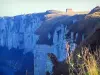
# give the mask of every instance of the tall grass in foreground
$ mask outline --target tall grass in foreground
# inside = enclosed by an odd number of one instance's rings
[[[99,75],[99,70],[97,66],[97,64],[95,59],[91,54],[88,60],[87,58],[85,61],[85,65],[87,70],[87,74],[90,75]]]
[[[69,68],[70,74],[71,75],[100,75],[100,67],[98,67],[100,64],[98,64],[96,58],[95,60],[95,55],[94,55],[90,53],[88,48],[83,48],[81,51],[76,54],[76,58],[74,55],[75,58],[71,57],[71,59],[69,63],[70,65],[70,70]],[[96,53],[94,54],[99,54],[100,56],[100,53]],[[96,57],[100,59],[100,57],[98,56]],[[75,59],[75,60],[74,61],[74,59]]]

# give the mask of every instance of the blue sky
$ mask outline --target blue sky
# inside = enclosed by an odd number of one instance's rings
[[[88,11],[95,7],[96,6],[100,5],[100,1],[98,0],[0,0],[0,16],[12,16],[22,14],[32,13],[36,12],[34,13],[39,12],[43,12],[47,10],[52,10],[50,9],[65,11],[67,7],[68,8],[71,8],[75,11]]]

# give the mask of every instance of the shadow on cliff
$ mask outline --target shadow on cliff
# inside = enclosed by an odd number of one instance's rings
[[[53,65],[52,70],[53,74],[51,75],[69,75],[69,66],[67,62],[65,61],[67,60],[61,61],[63,62],[58,61],[57,57],[52,53],[48,53],[48,57],[49,57]]]
[[[20,49],[16,48],[18,49],[13,48],[9,50],[7,47],[0,47],[0,75],[25,75],[26,73],[26,69],[27,71],[27,73],[31,75],[35,74],[33,73],[34,71],[34,56],[32,52],[29,52],[25,54],[23,54],[24,50],[25,49]]]

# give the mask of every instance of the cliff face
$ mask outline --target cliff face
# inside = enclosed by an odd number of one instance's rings
[[[49,69],[50,65],[52,68],[52,65],[48,59],[47,58],[47,54],[48,52],[53,53],[57,56],[58,60],[61,61],[65,59],[66,58],[65,43],[66,45],[65,35],[64,37],[66,29],[68,31],[71,24],[73,24],[79,20],[83,18],[83,15],[81,15],[69,16],[66,12],[50,11],[46,11],[48,12],[35,14],[20,15],[12,17],[1,17],[0,20],[0,41],[1,51],[5,49],[5,51],[1,54],[4,54],[4,52],[9,52],[11,55],[4,56],[5,58],[4,60],[0,60],[6,62],[4,61],[8,60],[7,63],[11,68],[11,65],[16,63],[18,66],[19,64],[18,69],[16,65],[13,66],[12,69],[16,68],[16,71],[13,72],[16,73],[14,72],[18,73],[20,75],[25,74],[25,73],[28,69],[28,72],[32,72],[33,75],[33,69],[31,66],[35,67],[34,68],[34,74],[36,75],[45,74],[45,71],[50,71],[51,73],[52,69],[50,67]],[[28,65],[26,66],[21,64],[23,64],[20,60],[24,62],[26,60],[23,58],[27,58],[27,61],[29,57],[27,56],[25,55],[29,52],[32,52],[33,54],[30,56],[31,58],[30,60],[33,62],[33,58],[34,60],[35,61],[32,65],[32,63],[31,64],[25,63]],[[68,40],[71,41],[71,50],[75,49],[76,44],[74,43],[73,42],[73,34],[74,33],[70,32],[70,36]],[[17,56],[12,59],[11,57],[14,54]],[[18,57],[18,56],[19,52],[21,56]],[[34,59],[33,57],[32,59],[32,57],[34,53]],[[1,55],[1,59],[3,56],[3,55]],[[9,58],[6,56],[10,56]],[[14,59],[18,58],[17,59],[17,60]],[[43,45],[46,44],[45,46]],[[10,49],[10,53],[9,51]],[[41,61],[42,59],[42,63]],[[47,65],[48,67],[46,67]],[[44,70],[43,68],[44,66]],[[23,69],[25,70],[22,70]]]
[[[69,64],[71,66],[69,69],[69,71],[71,67],[71,69],[70,75],[71,74],[76,75],[80,75],[84,74],[83,75],[87,74],[94,75],[92,74],[97,75],[99,75],[100,73],[99,68],[100,70],[100,7],[97,7],[93,9],[89,14],[83,15],[82,19],[76,20],[73,22],[67,25],[66,26],[66,41],[70,43],[70,46],[72,42],[78,45],[76,49],[75,50],[72,55],[70,55],[67,61],[70,61]],[[58,60],[54,58],[56,57],[54,56],[50,58],[53,63],[55,59],[54,68],[55,67],[54,69],[53,67],[53,73],[54,75],[59,74],[59,75],[61,74],[65,74],[63,75],[69,74],[64,72],[65,69],[67,73],[68,66],[67,65],[67,70],[64,64],[66,64],[62,62],[58,63]],[[63,63],[63,64],[60,68],[59,64],[62,63]],[[64,70],[60,69],[63,67]],[[73,15],[71,18],[71,20],[73,16],[74,17]],[[95,66],[92,65],[95,64]],[[53,55],[52,53],[51,56]],[[71,47],[70,48],[71,50]],[[64,68],[63,66],[64,65]],[[86,67],[87,66],[89,67]]]
[[[99,7],[94,8],[89,14],[81,14],[72,15],[74,16],[69,15],[65,12],[50,10],[43,13],[32,14],[13,16],[15,17],[1,17],[0,20],[0,49],[1,51],[0,58],[2,58],[1,62],[2,61],[6,62],[4,61],[8,60],[7,63],[11,68],[11,65],[16,63],[18,66],[19,64],[18,68],[15,64],[12,68],[12,69],[16,68],[16,71],[13,71],[19,74],[17,75],[25,75],[25,72],[30,71],[31,71],[32,75],[33,73],[32,71],[34,70],[34,74],[37,75],[43,74],[44,75],[46,71],[52,72],[52,65],[48,58],[47,57],[47,53],[54,53],[59,61],[61,61],[65,59],[67,54],[65,48],[66,42],[69,42],[71,51],[73,51],[76,47],[78,45],[85,39],[93,32],[97,30],[99,30],[100,26],[99,22],[100,20],[100,14]],[[31,64],[33,63],[27,64],[29,63],[25,61],[27,58],[27,61],[31,61],[35,63]],[[4,56],[5,52],[7,54],[9,54]],[[10,58],[13,57],[14,55],[14,58]],[[29,64],[26,66],[24,65]],[[33,57],[34,54],[34,59]],[[5,58],[4,60],[2,59]],[[33,68],[31,67],[34,66]],[[70,11],[69,12],[70,14]],[[30,52],[32,53],[29,53]],[[27,54],[28,53],[30,54]],[[21,55],[18,55],[19,54]],[[27,63],[24,63],[25,62]],[[23,69],[25,70],[22,70]],[[21,74],[22,73],[24,74]]]
[[[35,51],[33,51],[35,44],[36,46],[36,42],[38,39],[38,35],[37,35],[34,33],[36,30],[41,24],[44,19],[44,14],[28,14],[26,15],[20,15],[12,17],[1,17],[0,20],[0,75],[4,74],[9,75],[7,74],[14,75],[25,75],[27,69],[28,71],[28,73],[34,74],[34,56],[33,52]],[[28,62],[30,61],[31,63]]]
[[[64,16],[68,16],[64,13],[65,14],[60,13],[58,14],[54,12],[53,13],[45,12],[46,13],[30,14],[24,15],[20,15],[12,17],[1,17],[0,20],[0,52],[1,50],[0,59],[0,64],[2,64],[2,62],[7,63],[2,66],[0,66],[0,71],[3,71],[3,73],[7,73],[6,70],[6,68],[8,68],[7,71],[11,66],[11,71],[14,70],[12,74],[23,75],[27,72],[31,75],[35,74],[36,75],[45,74],[46,68],[47,65],[51,66],[53,65],[49,65],[50,61],[48,61],[47,57],[47,53],[50,52],[52,52],[56,54],[60,61],[61,60],[62,60],[66,57],[62,54],[65,53],[64,46],[64,29],[63,25],[59,24],[59,23],[55,25],[59,19],[60,22],[61,18],[67,18]],[[48,43],[50,46],[49,41],[50,42],[52,42],[52,48],[51,45],[49,48]],[[55,17],[50,17],[50,15],[54,15],[55,13]],[[51,26],[50,24],[54,22],[54,21],[56,22]],[[42,44],[40,40],[42,34]],[[46,45],[44,46],[43,43],[48,45]],[[3,68],[1,67],[5,67],[4,71]],[[40,30],[38,33],[37,31],[40,29]],[[27,63],[30,61],[32,63]],[[49,71],[51,70],[49,67]],[[47,42],[48,39],[49,42]],[[40,28],[42,27],[43,29]],[[49,14],[49,18],[48,16]],[[46,39],[45,37],[46,35]],[[39,45],[40,43],[40,47]],[[43,68],[44,66],[44,70]],[[8,65],[10,66],[7,66]]]
[[[100,7],[96,7],[92,10],[91,10],[89,14],[84,15],[83,19],[80,20],[75,23],[70,25],[69,30],[75,33],[79,33],[80,35],[84,34],[84,38],[88,37],[90,35],[98,29],[100,28]],[[81,41],[80,40],[80,42],[81,42]]]
[[[11,17],[5,17],[0,19],[0,46],[5,46],[9,48],[9,49],[14,48],[16,48],[28,50],[32,50],[35,44],[36,44],[36,41],[38,38],[39,37],[35,34],[34,33],[39,26],[41,25],[42,21],[41,19],[44,17],[41,18],[42,14],[41,16],[32,14],[33,15],[23,15]]]

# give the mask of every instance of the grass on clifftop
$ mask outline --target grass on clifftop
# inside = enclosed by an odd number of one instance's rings
[[[90,53],[88,48],[84,47],[86,48],[84,48],[73,57],[71,59],[69,65],[70,63],[70,70],[69,68],[70,74],[71,75],[100,75],[100,68],[98,62],[95,58],[95,55],[94,55]],[[100,56],[96,57],[99,59],[100,59]],[[99,53],[94,53],[97,54]],[[100,52],[100,51],[99,50],[99,52]],[[74,59],[74,57],[75,57],[75,58]]]

